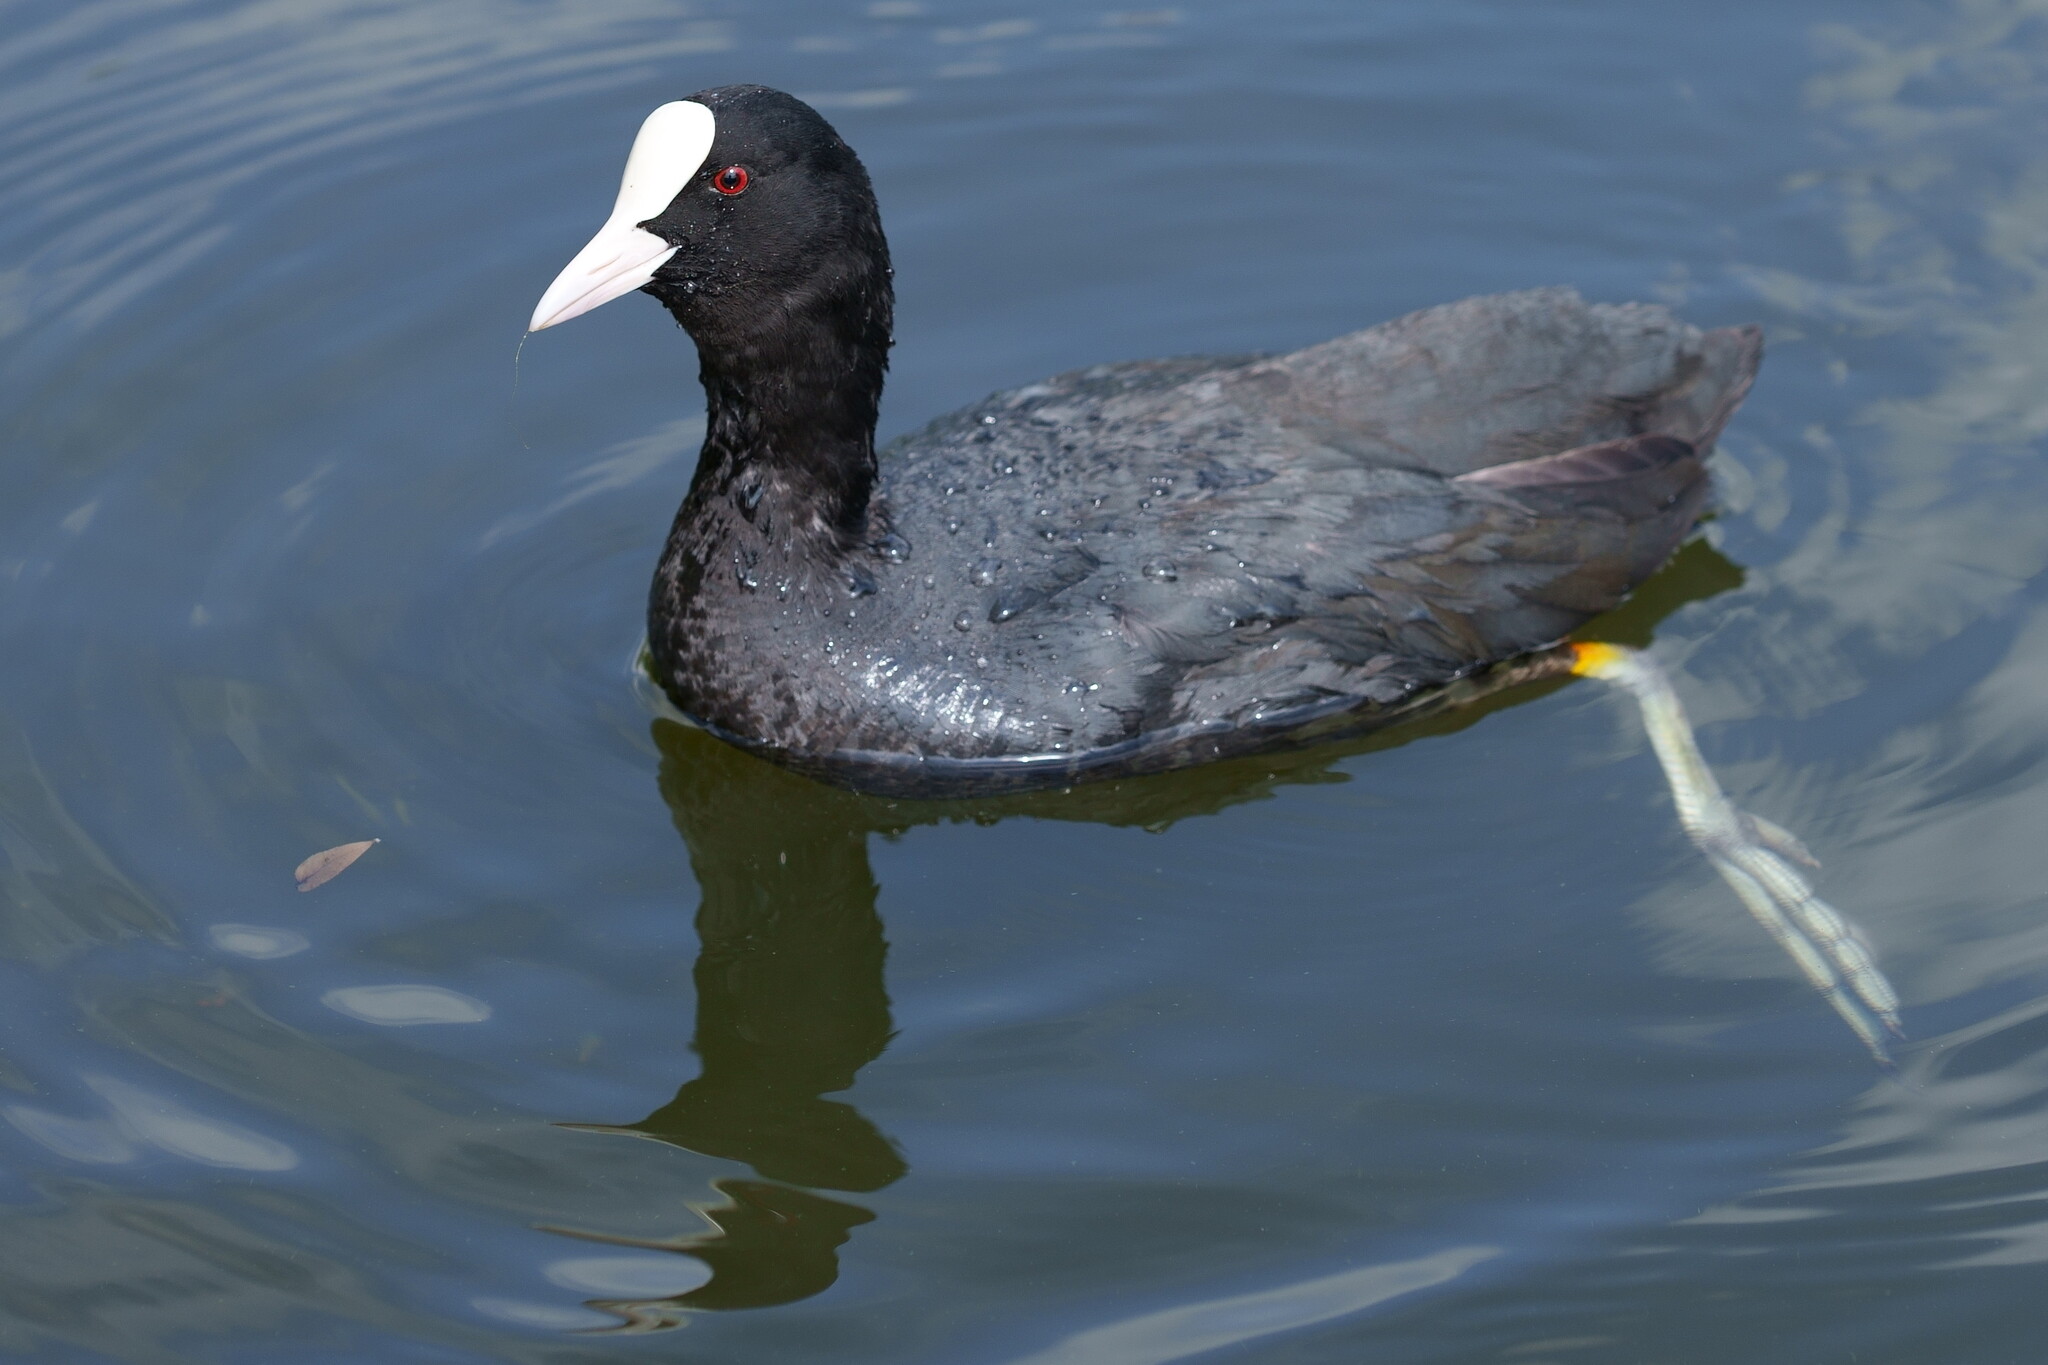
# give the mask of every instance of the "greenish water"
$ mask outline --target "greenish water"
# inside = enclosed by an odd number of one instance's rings
[[[2030,1362],[2048,1233],[2048,623],[2042,438],[2048,427],[2048,5],[2001,0],[1858,4],[1185,3],[1169,10],[886,4],[72,2],[0,4],[0,452],[0,1356],[57,1361],[1156,1363],[1168,1362]],[[881,194],[903,294],[884,434],[1047,372],[1131,356],[1287,348],[1466,294],[1557,282],[1769,331],[1765,375],[1723,443],[1717,519],[1603,636],[1654,642],[1734,798],[1800,833],[1825,863],[1819,889],[1864,923],[1908,1007],[1899,1078],[1883,1076],[1682,838],[1634,720],[1591,686],[1532,688],[1371,743],[1000,803],[893,805],[814,787],[658,718],[630,676],[647,578],[701,430],[689,342],[643,299],[515,346],[538,291],[604,215],[630,133],[653,104],[742,79],[810,96],[864,154]],[[382,840],[334,882],[300,896],[291,869],[318,848]]]

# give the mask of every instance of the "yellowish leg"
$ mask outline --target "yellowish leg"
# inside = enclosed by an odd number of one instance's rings
[[[1645,655],[1622,646],[1584,643],[1570,646],[1573,672],[1621,687],[1636,699],[1652,746],[1665,772],[1682,828],[1765,929],[1883,1065],[1891,1065],[1884,1033],[1902,1037],[1898,997],[1853,923],[1815,895],[1794,862],[1817,866],[1797,839],[1775,825],[1740,811],[1726,798],[1698,750],[1692,730],[1666,675]]]

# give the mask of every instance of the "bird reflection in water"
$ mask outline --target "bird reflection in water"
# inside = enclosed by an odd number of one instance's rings
[[[750,1166],[762,1179],[727,1178],[713,1182],[724,1202],[701,1211],[718,1229],[650,1241],[554,1227],[578,1238],[696,1257],[711,1270],[709,1282],[671,1299],[590,1303],[621,1316],[628,1331],[676,1326],[688,1311],[764,1307],[804,1299],[829,1287],[837,1277],[837,1249],[872,1212],[815,1191],[866,1193],[895,1182],[907,1168],[894,1144],[851,1105],[823,1097],[850,1088],[859,1069],[881,1054],[893,1031],[883,972],[886,948],[865,841],[888,806],[796,777],[674,721],[657,720],[653,731],[661,752],[660,787],[686,843],[700,891],[695,1048],[702,1070],[667,1103],[634,1124],[568,1126],[646,1138]]]
[[[646,1332],[679,1326],[692,1311],[771,1307],[819,1294],[837,1279],[839,1249],[874,1213],[835,1195],[876,1192],[909,1169],[894,1143],[851,1105],[824,1097],[847,1090],[893,1036],[884,972],[886,946],[866,844],[871,834],[893,835],[920,824],[1026,816],[1158,828],[1265,796],[1277,785],[1331,780],[1331,766],[1354,755],[1464,728],[1490,712],[1556,690],[1562,679],[1528,682],[1510,667],[1446,690],[1438,705],[1397,728],[1290,753],[1270,754],[1155,776],[979,800],[907,801],[857,796],[784,771],[683,724],[657,719],[661,791],[688,849],[700,890],[695,1049],[702,1069],[667,1103],[636,1123],[563,1126],[654,1140],[751,1167],[759,1179],[723,1178],[711,1183],[723,1199],[673,1237],[648,1239],[559,1226],[545,1229],[578,1239],[694,1257],[710,1270],[708,1282],[668,1298],[588,1300],[622,1321],[608,1331]],[[1593,623],[1587,634],[1606,641],[1646,644],[1653,624],[1680,606],[1738,586],[1743,573],[1703,540],[1694,539],[1621,610]]]

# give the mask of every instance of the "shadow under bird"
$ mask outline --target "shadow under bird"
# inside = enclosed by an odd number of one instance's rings
[[[681,712],[722,739],[796,771],[865,793],[910,797],[982,795],[1171,769],[1387,725],[1492,682],[1577,673],[1609,679],[1638,696],[1690,837],[1880,1060],[1898,1003],[1851,926],[1810,892],[1796,839],[1729,806],[1699,758],[1669,685],[1646,657],[1612,646],[1558,646],[1567,634],[1619,604],[1693,531],[1710,491],[1704,457],[1750,387],[1762,353],[1758,328],[1696,329],[1657,306],[1590,304],[1561,288],[1466,299],[1284,355],[1157,359],[1098,366],[993,395],[876,451],[873,437],[892,335],[892,270],[873,190],[859,158],[816,111],[781,91],[740,84],[658,107],[635,140],[611,217],[546,290],[530,326],[541,331],[639,289],[657,298],[695,340],[708,407],[706,441],[651,586],[647,648],[654,677]]]

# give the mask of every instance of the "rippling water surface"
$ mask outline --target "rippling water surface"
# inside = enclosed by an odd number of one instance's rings
[[[0,430],[0,1355],[65,1361],[1030,1362],[1998,1362],[2036,1359],[2048,1220],[2048,478],[2048,6],[2034,0],[1208,3],[1117,13],[1075,1],[684,4],[663,0],[17,0],[0,7]],[[1804,834],[1908,1000],[1900,1076],[1883,1076],[1682,839],[1633,719],[1591,686],[1523,693],[1463,721],[1340,749],[984,806],[887,805],[810,786],[655,717],[630,678],[647,577],[701,431],[692,351],[656,306],[635,298],[514,349],[535,296],[605,213],[631,132],[654,103],[745,79],[809,96],[867,157],[892,231],[903,303],[884,433],[1050,371],[1147,354],[1287,348],[1464,294],[1553,282],[1769,329],[1766,374],[1724,442],[1718,519],[1605,635],[1656,642],[1736,799]],[[290,872],[311,851],[376,837],[358,865],[303,897]]]

